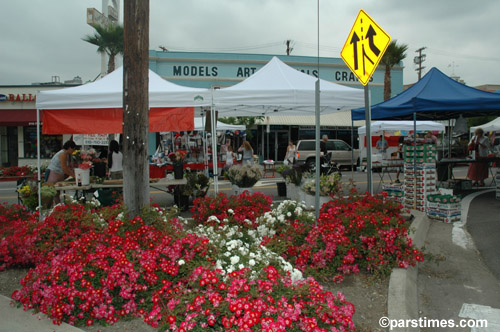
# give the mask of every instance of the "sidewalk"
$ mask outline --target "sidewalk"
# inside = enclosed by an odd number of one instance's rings
[[[485,195],[484,191],[466,196],[462,203],[462,223],[447,224],[433,221],[427,219],[428,230],[424,241],[425,251],[433,255],[433,260],[428,259],[419,265],[418,269],[403,271],[395,271],[397,282],[390,285],[389,295],[396,301],[403,299],[396,307],[399,313],[391,316],[391,300],[389,300],[389,317],[397,320],[401,319],[452,320],[457,324],[463,319],[488,319],[488,328],[453,328],[441,327],[399,328],[392,331],[437,331],[441,332],[450,331],[475,331],[487,332],[500,331],[500,282],[485,264],[483,257],[481,256],[467,230],[467,221],[480,221],[481,225],[488,222],[500,222],[500,201],[491,200],[491,195]],[[403,274],[397,278],[398,273]]]
[[[53,324],[51,319],[47,319],[47,316],[40,313],[34,315],[33,311],[25,311],[21,308],[17,308],[10,305],[11,299],[7,297],[0,295],[0,332],[53,332],[83,332],[82,330],[64,323],[58,326]]]

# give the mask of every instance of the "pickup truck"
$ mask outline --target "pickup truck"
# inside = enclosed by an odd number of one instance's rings
[[[340,167],[347,167],[349,168],[359,166],[359,150],[354,148],[354,159],[351,154],[353,150],[351,146],[342,140],[335,139],[327,140],[327,151],[332,153],[332,157],[331,160],[335,162]],[[296,146],[297,156],[297,160],[304,162],[310,167],[314,168],[315,160],[315,139],[307,139],[305,140],[299,140]]]

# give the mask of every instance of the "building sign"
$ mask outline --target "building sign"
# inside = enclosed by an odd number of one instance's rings
[[[72,136],[74,141],[77,145],[82,145],[95,146],[93,145],[102,146],[107,146],[109,143],[108,138],[108,134],[76,134]]]
[[[15,102],[35,102],[36,100],[36,95],[34,94],[10,94],[6,95],[4,94],[0,94],[0,102],[4,101]]]
[[[357,17],[341,52],[341,57],[354,74],[356,75],[362,84],[366,86],[384,54],[391,41],[391,37],[363,10],[361,9]]]
[[[187,65],[171,65],[171,71],[168,76],[174,78],[241,78],[243,79],[249,77],[261,68],[256,66],[239,66],[230,68],[227,66]],[[323,69],[322,73],[329,76],[324,78],[331,81],[346,82],[357,82],[358,80],[354,73],[348,71]],[[304,73],[312,76],[318,79],[318,70],[306,68],[294,67],[296,69]]]

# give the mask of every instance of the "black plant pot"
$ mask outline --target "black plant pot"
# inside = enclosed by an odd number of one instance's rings
[[[286,183],[284,182],[280,182],[276,183],[277,186],[278,196],[282,197],[286,197],[287,195],[286,187]]]
[[[173,168],[174,174],[174,178],[177,179],[182,179],[183,177],[183,172],[184,172],[183,168],[183,164],[181,163],[179,164],[174,164]]]
[[[186,195],[181,194],[179,195],[175,195],[174,197],[175,203],[179,208],[182,211],[188,211],[189,209],[190,197]]]

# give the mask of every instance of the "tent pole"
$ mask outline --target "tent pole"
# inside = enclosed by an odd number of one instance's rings
[[[316,167],[315,172],[315,209],[316,223],[319,217],[319,211],[320,177],[320,170],[321,166],[320,155],[320,111],[319,107],[320,99],[319,93],[320,85],[319,77],[316,82],[315,101],[316,106],[315,107],[315,134],[316,142],[315,152],[316,150],[315,163]],[[323,157],[326,158],[326,156]]]
[[[218,191],[218,173],[217,162],[218,164],[217,155],[217,151],[216,130],[216,122],[215,124],[216,118],[215,113],[213,105],[213,101],[212,100],[211,113],[211,126],[212,152],[213,170],[214,186],[214,190],[217,195]]]
[[[37,107],[37,176],[38,198],[38,203],[39,219],[40,221],[42,217],[41,210],[42,205],[41,204],[41,170],[40,149],[40,141],[41,143],[40,136],[40,111]]]

